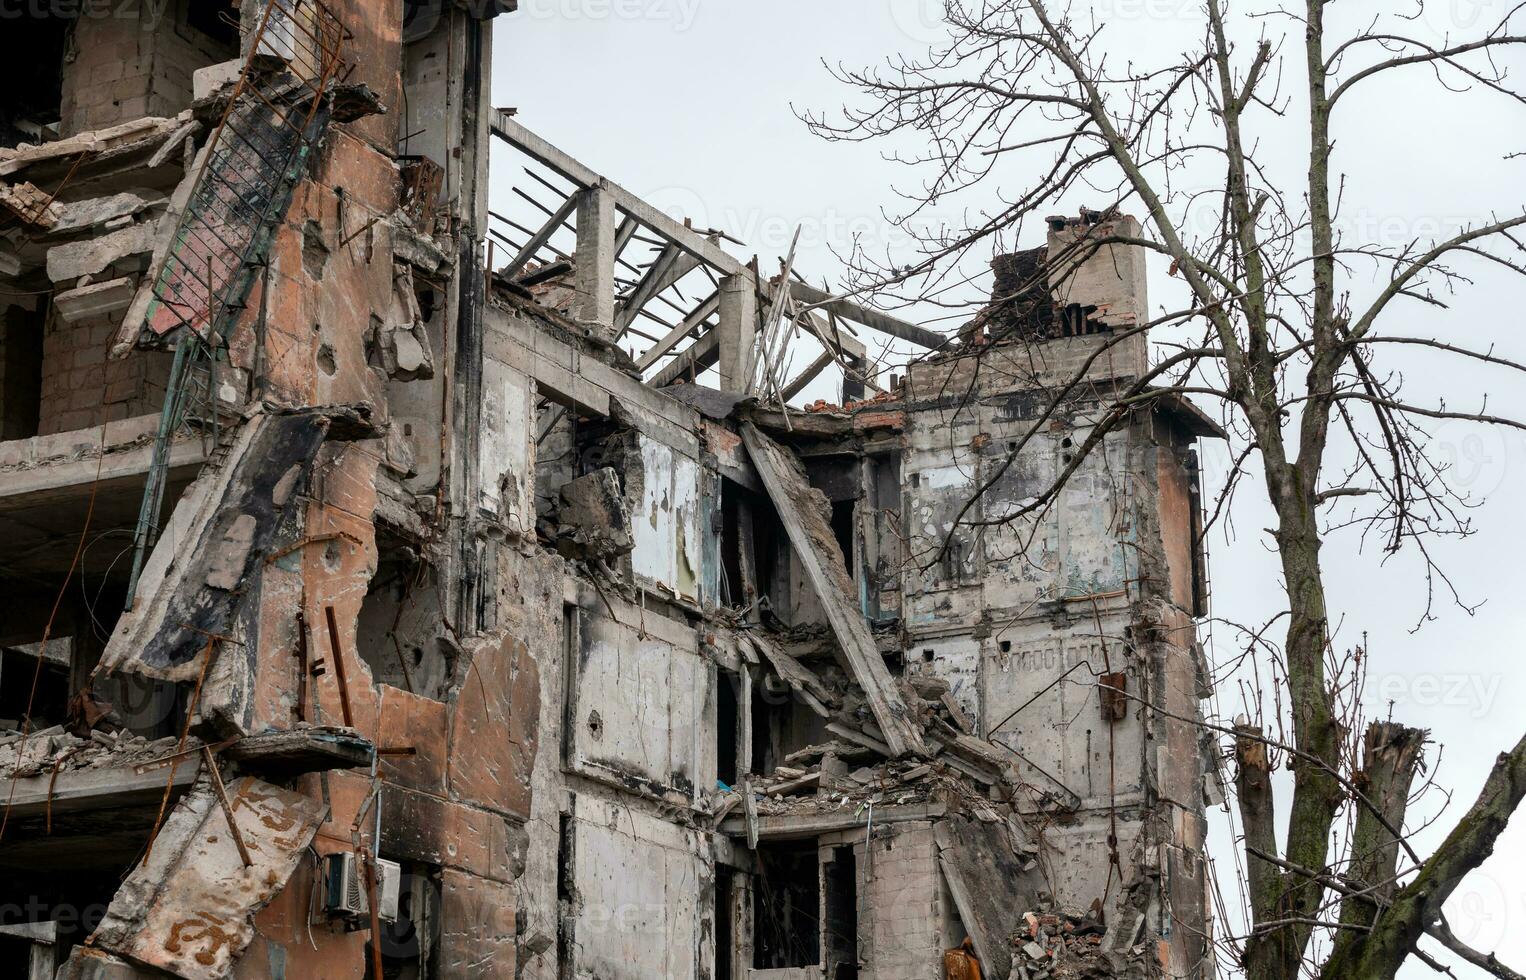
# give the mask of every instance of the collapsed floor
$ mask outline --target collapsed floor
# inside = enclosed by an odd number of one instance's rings
[[[1147,368],[1143,258],[1131,218],[1092,214],[1054,221],[1042,249],[998,259],[992,304],[953,340],[734,258],[714,235],[670,218],[485,103],[492,5],[408,5],[395,16],[353,4],[263,0],[150,37],[130,21],[38,21],[35,50],[71,49],[58,78],[0,116],[0,305],[0,505],[9,605],[0,618],[0,771],[9,787],[0,839],[0,960],[8,976],[55,977],[919,978],[957,976],[973,960],[987,977],[1204,976],[1212,972],[1202,814],[1216,775],[1193,721],[1207,682],[1193,621],[1205,607],[1194,441],[1219,430],[1182,399],[1143,401],[1078,461],[1079,448]],[[486,209],[490,144],[527,175],[513,216]],[[873,372],[862,330],[926,348],[902,378]],[[844,405],[784,408],[840,371]],[[143,77],[87,78],[131,47]],[[821,353],[786,377],[788,337],[805,336]],[[1066,486],[1048,507],[1025,509],[1064,471]]]

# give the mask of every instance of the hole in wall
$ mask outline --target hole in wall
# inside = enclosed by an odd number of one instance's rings
[[[332,377],[337,373],[337,364],[333,348],[327,344],[321,344],[317,353],[317,365],[325,376]]]
[[[322,227],[316,221],[308,219],[303,226],[303,238],[302,259],[304,270],[309,278],[319,282],[323,279],[330,254],[330,250],[324,240]]]

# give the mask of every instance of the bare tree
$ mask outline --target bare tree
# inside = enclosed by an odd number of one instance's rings
[[[1181,392],[1218,403],[1231,434],[1233,466],[1212,516],[1216,521],[1239,484],[1258,482],[1271,509],[1287,604],[1264,627],[1247,631],[1251,647],[1273,650],[1286,696],[1270,720],[1286,737],[1250,721],[1222,732],[1233,739],[1252,930],[1235,952],[1252,980],[1300,976],[1387,978],[1411,955],[1433,962],[1417,945],[1427,932],[1471,962],[1504,977],[1517,975],[1456,939],[1442,918],[1442,905],[1464,876],[1486,858],[1526,789],[1526,738],[1499,756],[1482,792],[1434,854],[1415,854],[1403,829],[1425,733],[1379,722],[1350,744],[1352,678],[1334,652],[1319,550],[1334,525],[1381,533],[1387,549],[1416,548],[1433,588],[1451,586],[1426,549],[1434,535],[1468,533],[1464,499],[1426,449],[1428,429],[1442,419],[1526,429],[1518,419],[1491,414],[1485,402],[1461,408],[1409,400],[1383,355],[1401,344],[1491,366],[1515,378],[1526,367],[1471,342],[1417,335],[1389,325],[1404,302],[1441,308],[1476,263],[1526,274],[1521,205],[1446,234],[1394,243],[1343,234],[1338,217],[1342,178],[1332,163],[1341,111],[1353,93],[1407,72],[1429,72],[1447,98],[1491,98],[1526,105],[1499,63],[1523,50],[1518,7],[1468,39],[1431,42],[1410,30],[1423,10],[1384,16],[1351,33],[1326,30],[1327,0],[1253,15],[1232,15],[1225,0],[1205,0],[1195,45],[1168,64],[1143,67],[1110,48],[1107,31],[1037,0],[947,0],[948,41],[919,59],[899,58],[870,69],[835,68],[834,74],[859,94],[841,113],[804,115],[813,130],[829,140],[883,140],[921,179],[894,220],[918,243],[915,257],[851,255],[854,290],[888,303],[940,304],[959,312],[969,258],[986,257],[1080,195],[1142,217],[1142,235],[1099,234],[1081,246],[1137,245],[1167,257],[1187,302],[1113,335],[1109,345],[1148,327],[1171,328],[1175,338],[1137,382],[1111,395],[1111,405],[1046,493],[1001,520],[1014,521],[1047,507],[1084,458],[1141,403]],[[1258,147],[1297,133],[1307,171],[1278,182]],[[1271,773],[1281,757],[1294,772],[1285,846],[1277,848]],[[1026,284],[995,303],[1016,302],[1076,256],[1051,256]],[[970,191],[1000,204],[933,221]],[[1040,426],[1084,378],[1057,388]],[[1264,639],[1273,623],[1284,633],[1279,646]],[[1342,813],[1351,829],[1334,845]],[[978,524],[967,506],[959,522]]]

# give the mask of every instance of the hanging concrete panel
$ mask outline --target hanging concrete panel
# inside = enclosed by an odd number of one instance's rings
[[[635,502],[635,546],[632,556],[632,564],[638,583],[695,603],[701,600],[700,581],[704,566],[700,495],[700,468],[696,461],[675,451],[666,445],[639,435],[641,465],[639,496]]]

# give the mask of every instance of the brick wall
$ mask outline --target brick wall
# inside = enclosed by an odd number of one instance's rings
[[[891,824],[882,835],[878,829],[872,843],[855,845],[855,859],[861,878],[859,893],[859,927],[860,959],[865,965],[865,980],[930,980],[941,976],[943,910],[935,838],[929,823]]]
[[[192,72],[235,56],[234,48],[220,46],[183,22],[180,3],[128,5],[113,2],[109,13],[82,14],[76,25],[71,57],[63,65],[62,128],[64,135],[103,128],[147,116],[173,116],[188,107],[192,100]],[[164,11],[161,19],[153,19],[150,12],[161,5]],[[201,4],[210,0],[186,0]]]
[[[108,359],[105,353],[120,323],[121,314],[70,323],[51,315],[43,339],[42,385],[38,434],[43,435],[94,427],[104,422],[155,412],[162,406],[171,355],[163,353],[137,352],[122,360]]]

